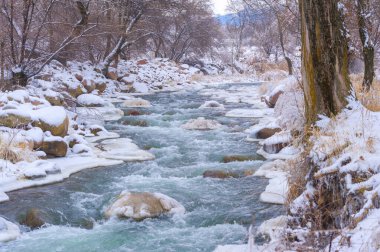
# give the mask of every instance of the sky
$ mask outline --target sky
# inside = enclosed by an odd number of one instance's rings
[[[228,0],[212,0],[212,1],[214,4],[214,10],[215,14],[220,15],[224,15],[226,13],[225,10],[226,7],[228,3]]]

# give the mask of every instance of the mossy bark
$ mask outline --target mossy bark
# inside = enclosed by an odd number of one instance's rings
[[[302,72],[304,92],[305,93],[306,117],[308,125],[312,124],[316,121],[319,114],[323,114],[329,116],[337,114],[346,104],[346,97],[349,93],[350,89],[350,83],[348,75],[348,61],[349,57],[348,38],[343,23],[343,15],[338,5],[338,0],[324,1],[326,0],[300,0],[299,4],[301,16],[302,48]]]

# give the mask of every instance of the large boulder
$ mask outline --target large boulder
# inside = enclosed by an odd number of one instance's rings
[[[116,217],[121,218],[131,218],[137,221],[140,221],[147,218],[154,218],[166,213],[172,214],[179,213],[185,213],[185,208],[181,204],[174,199],[168,196],[159,193],[137,192],[123,192],[110,207],[106,210],[104,214],[106,218]]]
[[[45,152],[47,155],[55,157],[65,157],[67,153],[68,149],[68,146],[66,142],[60,137],[45,137],[41,147],[41,150]]]
[[[69,126],[69,119],[65,110],[63,107],[55,106],[51,106],[53,107],[48,107],[42,108],[33,112],[32,116],[33,122],[33,126],[41,128],[45,132],[50,131],[53,136],[59,136],[63,137],[67,135],[68,130]]]
[[[204,117],[198,117],[200,118],[190,120],[186,123],[181,126],[183,128],[189,130],[212,130],[220,128],[222,126],[218,121],[205,119]]]
[[[29,124],[32,120],[30,115],[26,112],[22,112],[21,110],[17,109],[10,109],[8,110],[4,110],[0,111],[0,126],[6,126],[4,127],[14,128],[23,127]]]

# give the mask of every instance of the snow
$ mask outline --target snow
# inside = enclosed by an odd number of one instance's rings
[[[226,113],[226,116],[229,117],[248,118],[260,118],[266,116],[264,115],[269,115],[271,114],[271,110],[255,109],[235,109]]]
[[[143,161],[155,159],[154,155],[146,151],[142,150],[128,138],[118,138],[114,139],[105,140],[98,144],[94,144],[95,148],[95,153],[100,157],[117,160],[130,161]]]
[[[6,242],[14,240],[18,238],[21,234],[20,230],[18,226],[8,221],[1,217],[0,218],[0,242]]]
[[[133,83],[133,87],[136,92],[139,93],[148,93],[149,91],[149,89],[147,85],[143,83],[138,82],[134,82],[136,83]]]
[[[33,110],[31,113],[32,119],[35,121],[41,121],[48,124],[48,125],[55,126],[60,126],[66,120],[67,116],[66,110],[62,107],[58,106],[50,106],[52,107],[47,107],[36,110]]]
[[[162,205],[164,209],[169,210],[169,213],[172,214],[184,214],[185,212],[186,211],[184,206],[174,199],[164,194],[155,192],[153,195],[160,200],[161,204]]]
[[[200,118],[190,120],[186,123],[181,126],[183,128],[189,130],[212,130],[220,128],[222,126],[218,121],[205,119],[204,117],[198,117]]]
[[[268,184],[265,190],[260,196],[260,201],[268,203],[277,204],[285,204],[286,200],[286,196],[288,189],[288,184],[287,180],[286,173],[280,174],[278,173],[276,177],[270,179]]]
[[[145,108],[151,107],[151,105],[149,101],[139,98],[133,98],[135,99],[130,99],[123,102],[122,106],[124,107],[128,107]]]
[[[70,157],[58,158],[52,159],[47,162],[53,163],[52,166],[56,165],[61,168],[61,173],[53,174],[49,175],[44,178],[33,180],[19,180],[16,176],[12,176],[4,177],[0,178],[0,192],[8,192],[25,188],[44,185],[53,183],[60,182],[67,178],[72,174],[76,173],[82,170],[98,167],[106,166],[110,166],[117,165],[124,162],[120,160],[110,160],[102,158],[95,156],[89,156],[85,157],[81,156],[68,156]],[[13,165],[13,169],[20,169],[18,165]],[[42,169],[47,169],[46,166]]]
[[[105,215],[108,217],[116,216],[120,217],[121,216],[127,218],[132,218],[136,220],[140,220],[145,218],[149,218],[158,217],[157,215],[162,213],[157,208],[161,208],[166,212],[170,214],[185,214],[185,209],[179,202],[172,198],[166,195],[157,192],[153,193],[136,193],[124,191],[117,197],[117,200],[106,210]],[[158,200],[153,202],[153,199]]]
[[[95,122],[99,122],[99,120],[110,121],[116,121],[120,119],[124,116],[124,112],[120,109],[116,108],[112,106],[108,106],[106,107],[102,107],[90,108],[80,107],[76,108],[76,112],[78,113],[79,117],[79,121],[87,121],[92,120]]]
[[[83,94],[77,97],[77,103],[85,107],[101,107],[105,105],[106,104],[104,100],[100,97],[96,95],[92,94]]]

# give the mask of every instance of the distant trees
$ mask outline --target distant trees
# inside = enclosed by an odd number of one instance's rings
[[[0,5],[0,43],[4,44],[1,56],[1,68],[4,72],[3,78],[11,76],[13,84],[25,85],[27,79],[39,73],[44,66],[54,59],[63,62],[70,60],[90,60],[95,63],[100,63],[103,73],[106,74],[110,65],[119,59],[128,57],[127,53],[133,49],[141,53],[152,53],[157,57],[165,57],[178,62],[188,55],[203,55],[214,43],[219,31],[217,23],[213,16],[209,1],[191,0],[105,0],[98,1],[87,0],[1,0]]]
[[[252,10],[256,10],[257,12],[261,12],[263,17],[266,18],[269,14],[270,18],[270,23],[267,19],[267,31],[264,27],[263,34],[267,36],[274,34],[268,32],[273,26],[275,24],[277,30],[276,35],[271,42],[276,41],[281,51],[282,56],[283,56],[287,63],[289,76],[293,74],[293,64],[291,59],[289,55],[294,48],[295,47],[287,48],[288,41],[292,41],[295,45],[295,40],[291,40],[291,36],[295,36],[294,31],[292,26],[297,23],[298,14],[296,6],[295,1],[266,0],[259,1],[253,0],[244,0],[245,5]],[[268,52],[268,48],[265,44],[263,47]]]
[[[7,36],[4,36],[5,54],[5,59],[11,67],[12,84],[25,85],[28,78],[39,73],[43,67],[62,52],[79,38],[85,35],[91,28],[87,28],[88,22],[88,8],[89,2],[82,1],[70,2],[63,2],[56,0],[27,0],[23,1],[3,0],[0,6],[0,12],[1,32]],[[62,26],[59,31],[65,31],[65,35],[58,41],[54,41],[54,36],[57,32],[56,28]],[[54,15],[58,13],[64,13],[68,16],[64,18],[60,15]]]
[[[209,0],[178,0],[174,1],[158,1],[153,9],[151,15],[146,16],[146,26],[150,34],[148,42],[155,57],[163,57],[178,62],[186,56],[197,55],[203,55],[215,44],[215,40],[219,35],[219,26],[213,15]]]

